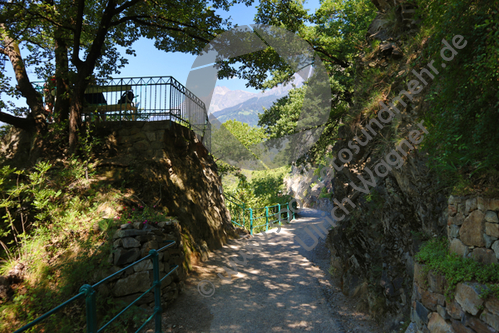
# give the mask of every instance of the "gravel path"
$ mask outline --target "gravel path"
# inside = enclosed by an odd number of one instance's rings
[[[195,271],[188,277],[184,290],[176,301],[164,311],[163,320],[165,332],[297,332],[381,332],[377,326],[364,315],[353,310],[353,301],[344,297],[327,273],[329,266],[329,253],[322,238],[313,250],[307,252],[294,238],[298,236],[309,246],[315,242],[305,231],[306,227],[319,224],[322,219],[320,211],[307,209],[302,211],[299,218],[288,225],[283,225],[279,233],[276,229],[269,230],[266,235],[258,234],[252,237],[230,241],[226,246],[214,252],[210,259],[199,266],[195,266]],[[240,261],[234,265],[238,272],[228,279],[223,267],[232,268],[228,259]],[[219,273],[224,275],[227,279],[220,279]],[[245,263],[242,253],[247,256]],[[267,240],[265,244],[258,244]]]

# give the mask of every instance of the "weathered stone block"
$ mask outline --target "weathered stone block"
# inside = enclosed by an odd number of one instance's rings
[[[448,199],[448,203],[449,205],[453,205],[457,203],[460,203],[461,201],[460,197],[452,196],[451,194]]]
[[[488,210],[489,210],[489,204],[490,200],[486,198],[478,197],[477,200],[477,208],[482,211],[484,212]]]
[[[417,333],[417,331],[416,324],[411,322],[410,324],[404,333]]]
[[[490,222],[497,223],[499,222],[499,219],[497,213],[493,211],[487,211],[485,215],[485,218],[486,222]]]
[[[136,142],[146,140],[146,135],[144,133],[140,132],[138,133],[137,133],[131,136],[130,139],[132,142]]]
[[[434,312],[435,313],[432,313],[428,323],[428,328],[431,333],[453,333],[452,328],[451,330],[451,325],[446,322],[439,314]]]
[[[499,240],[497,241],[496,241],[492,244],[491,248],[494,252],[496,256],[497,259],[499,259]]]
[[[469,251],[469,250],[468,246],[464,245],[459,239],[453,239],[450,244],[450,246],[449,250],[451,254],[456,254],[461,257],[465,257],[468,255]]]
[[[451,319],[448,313],[446,311],[445,307],[441,306],[442,305],[437,305],[437,313],[445,320]]]
[[[493,250],[486,249],[482,248],[475,248],[471,254],[474,260],[485,264],[498,263],[498,261],[495,254]]]
[[[465,214],[465,211],[466,205],[463,203],[459,204],[457,206],[457,212],[460,213],[464,214],[466,215],[468,214]]]
[[[122,224],[120,227],[120,229],[124,230],[129,229],[133,228],[131,227],[133,226],[129,223],[124,223],[126,224]]]
[[[469,198],[471,199],[467,199],[465,205],[465,214],[468,214],[473,211],[477,209],[477,198]]]
[[[116,284],[113,289],[113,293],[115,297],[119,297],[128,295],[133,294],[139,292],[143,292],[150,288],[151,284],[150,283],[149,272],[145,271],[141,272],[138,272],[127,277],[123,279],[118,280]]]
[[[461,241],[466,245],[470,246],[485,247],[485,241],[483,238],[484,227],[485,227],[484,215],[480,210],[475,210],[465,219],[463,224],[459,232]]]
[[[450,216],[451,217],[456,215],[457,211],[457,207],[454,205],[449,205],[448,208],[448,216]]]
[[[425,326],[428,322],[428,316],[431,312],[423,306],[419,301],[415,301],[416,306],[415,307],[413,314],[413,320],[418,326],[421,324],[425,324]]]
[[[490,236],[494,237],[499,238],[499,224],[497,223],[492,223],[488,222],[486,223],[485,224],[485,233]]]
[[[454,224],[460,226],[463,224],[465,217],[463,214],[459,213],[455,215],[455,216],[451,218],[451,224]]]
[[[449,239],[453,239],[458,237],[460,228],[456,225],[454,224],[452,224],[447,226],[447,232]]]
[[[490,297],[485,303],[485,307],[488,311],[492,313],[492,314],[499,315],[499,299],[495,297]]]
[[[135,261],[139,258],[140,254],[139,250],[137,248],[127,249],[118,248],[114,253],[114,265],[119,266],[125,265],[131,263]]]
[[[414,280],[419,286],[423,286],[425,284],[426,280],[426,276],[424,273],[424,266],[426,266],[416,262],[414,264]]]
[[[155,141],[156,142],[152,142],[150,145],[151,150],[161,150],[164,146],[165,145],[161,142]],[[162,158],[162,155],[161,156]]]
[[[146,132],[145,134],[147,138],[150,142],[152,142],[156,141],[156,136],[154,132]]]
[[[115,248],[115,249],[122,246],[122,241],[120,238],[116,240],[113,243],[113,248]]]
[[[450,317],[451,317],[454,319],[460,320],[464,314],[461,307],[454,298],[451,301],[446,304],[446,310]]]
[[[487,248],[491,248],[492,245],[494,241],[498,240],[497,239],[496,237],[490,236],[485,233],[483,235],[486,245],[484,246]]]
[[[157,250],[158,248],[158,242],[154,240],[150,241],[149,241],[142,246],[144,250],[148,252],[153,249]]]
[[[475,332],[469,328],[468,328],[461,323],[461,322],[454,320],[452,320],[452,324],[451,326],[455,333],[477,333]]]
[[[130,229],[126,230],[117,230],[114,235],[113,237],[114,239],[128,237],[132,237],[142,235],[147,235],[148,231],[149,230],[141,230]]]
[[[133,248],[140,247],[140,242],[135,239],[131,237],[121,238],[122,244],[122,246],[125,248]]]
[[[464,319],[464,324],[469,327],[473,330],[478,333],[498,333],[495,329],[491,327],[481,320],[475,317],[468,315],[466,315]]]
[[[444,277],[443,276],[432,271],[431,270],[428,274],[428,279],[430,290],[437,293],[443,294],[444,292],[446,282]]]
[[[445,298],[443,295],[436,293],[431,292],[424,290],[421,291],[422,299],[422,304],[428,309],[435,311],[437,310],[437,305],[445,306]]]
[[[484,310],[480,316],[480,319],[487,324],[493,328],[497,331],[499,331],[499,316],[490,312],[485,310],[485,312]]]
[[[463,310],[473,315],[477,314],[480,306],[482,306],[484,301],[480,297],[481,289],[481,285],[476,283],[459,283],[456,288],[456,292],[455,299],[460,305]]]
[[[152,260],[143,260],[143,261],[133,266],[134,271],[137,272],[149,270],[151,270],[153,269],[153,265]]]
[[[490,199],[489,204],[489,209],[495,211],[499,211],[499,199]]]
[[[143,152],[147,151],[149,147],[149,142],[147,140],[143,140],[135,143],[133,147],[134,147],[135,150],[142,153]]]

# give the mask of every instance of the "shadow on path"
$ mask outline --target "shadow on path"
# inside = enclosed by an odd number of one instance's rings
[[[307,251],[294,239],[299,236],[308,246],[315,242],[305,231],[306,226],[312,231],[311,225],[317,225],[322,222],[321,211],[306,209],[291,224],[270,230],[265,234],[258,234],[253,237],[231,241],[224,247],[214,252],[209,260],[195,267],[195,271],[188,277],[184,290],[176,301],[164,311],[163,319],[165,332],[340,332],[346,332],[350,325],[343,325],[345,319],[359,321],[367,318],[350,316],[351,312],[338,288],[333,287],[327,271],[329,267],[329,252],[320,238],[317,246],[312,251]],[[375,327],[357,327],[347,332],[379,332]],[[198,288],[200,281],[207,281],[202,288]],[[209,295],[212,291],[215,287],[213,296],[205,297],[201,293]],[[226,270],[232,274],[232,278],[227,277]]]

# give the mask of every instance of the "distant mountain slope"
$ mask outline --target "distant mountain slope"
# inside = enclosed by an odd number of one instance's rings
[[[258,114],[263,113],[263,107],[270,108],[275,101],[279,98],[284,96],[288,93],[287,92],[277,95],[273,95],[261,97],[253,97],[243,102],[231,107],[226,108],[220,111],[214,113],[211,115],[215,117],[222,123],[231,119],[235,119],[242,122],[247,123],[251,126],[257,126],[259,118],[258,119]]]
[[[280,98],[287,95],[288,91],[294,88],[289,84],[285,86],[279,86],[261,93],[252,93],[240,90],[231,90],[227,87],[217,86],[214,91],[209,109],[210,119],[215,117],[222,123],[228,120],[234,119],[248,124],[252,126],[257,126],[259,118],[258,114],[263,113],[263,107],[270,108],[275,101]],[[298,87],[302,85],[303,81],[299,76],[293,83]]]

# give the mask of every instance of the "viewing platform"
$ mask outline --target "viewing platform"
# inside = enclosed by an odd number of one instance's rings
[[[156,77],[114,78],[106,80],[97,80],[96,85],[91,85],[86,89],[84,97],[85,101],[81,119],[85,122],[94,121],[156,121],[169,120],[190,128],[201,138],[204,145],[210,150],[211,129],[205,103],[172,76],[158,76]],[[35,82],[36,89],[43,93],[45,105],[50,97],[44,82]]]

